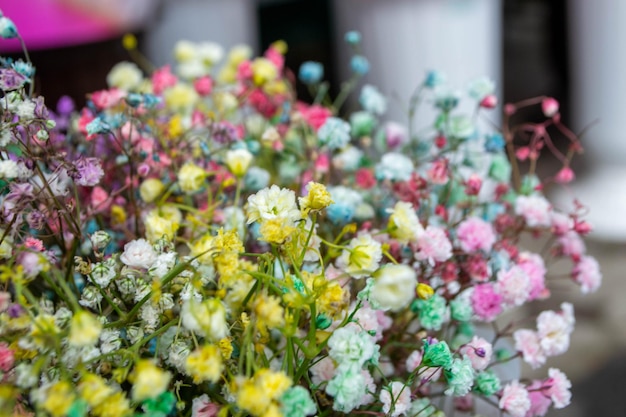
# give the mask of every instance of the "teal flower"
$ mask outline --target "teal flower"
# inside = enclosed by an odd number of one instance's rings
[[[375,86],[367,84],[363,87],[359,98],[359,102],[365,110],[378,115],[381,115],[385,113],[387,107],[387,103],[386,99]]]
[[[458,297],[450,302],[451,316],[452,319],[462,322],[467,322],[472,318],[473,312],[470,300],[466,297]]]
[[[448,388],[445,392],[446,395],[463,396],[469,392],[474,382],[474,371],[470,359],[466,357],[462,359],[454,359],[450,367],[443,372],[445,376],[448,384]]]
[[[305,61],[300,67],[298,76],[301,81],[306,84],[315,84],[319,82],[322,78],[324,73],[324,69],[322,64],[318,62],[310,61]]]
[[[351,60],[350,65],[353,72],[359,75],[365,75],[369,72],[370,66],[369,61],[364,56],[358,55],[354,55]]]
[[[350,31],[346,33],[344,38],[347,43],[352,45],[356,45],[360,43],[361,39],[361,34],[357,31]]]
[[[438,71],[432,70],[427,72],[426,77],[423,83],[424,86],[428,88],[434,88],[439,86],[445,83],[446,79],[445,74]]]
[[[489,176],[497,181],[501,182],[505,182],[509,180],[511,173],[511,168],[510,164],[508,160],[503,154],[494,155],[489,168]]]
[[[452,362],[452,355],[448,346],[446,342],[444,341],[433,343],[429,343],[428,340],[424,340],[424,353],[422,362],[425,366],[432,367],[438,367],[449,368]]]
[[[9,39],[18,37],[18,32],[16,27],[12,20],[4,16],[0,16],[0,36],[4,39]]]
[[[111,131],[111,126],[102,119],[98,117],[87,124],[86,128],[88,135],[103,133]]]
[[[350,141],[350,125],[341,119],[336,117],[329,117],[326,121],[320,128],[318,131],[318,138],[321,145],[325,145],[332,150],[340,149],[346,146]]]
[[[493,395],[501,389],[501,383],[499,379],[493,372],[489,371],[485,371],[476,375],[475,380],[474,387],[474,391],[475,391],[486,396],[490,396]]]
[[[416,299],[412,306],[412,310],[417,310],[420,323],[425,329],[432,330],[440,330],[445,320],[446,306],[446,301],[440,294],[435,294],[427,300]]]
[[[372,114],[366,111],[361,111],[353,113],[350,117],[351,134],[356,137],[360,137],[367,136],[371,135],[372,131],[375,127],[376,121]]]
[[[316,406],[312,399],[308,390],[301,386],[294,386],[285,392],[280,399],[282,412],[284,416],[302,417],[315,414],[317,410]]]
[[[338,372],[329,382],[326,388],[326,393],[330,395],[334,398],[333,409],[344,413],[348,413],[360,405],[364,395],[367,393],[367,385],[364,377],[359,369],[355,369],[344,372]]]

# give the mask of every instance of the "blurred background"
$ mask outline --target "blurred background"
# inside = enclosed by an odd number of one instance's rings
[[[524,376],[544,376],[549,366],[564,369],[573,381],[574,404],[566,409],[551,411],[549,416],[626,416],[626,354],[626,281],[622,276],[626,263],[626,142],[622,136],[626,91],[626,34],[623,23],[626,18],[626,0],[152,0],[0,0],[0,9],[16,23],[37,66],[38,92],[46,97],[47,104],[53,107],[61,95],[69,95],[82,106],[86,93],[106,87],[105,76],[116,62],[130,59],[120,40],[125,33],[134,33],[140,41],[140,48],[154,65],[172,62],[171,52],[176,40],[215,41],[227,48],[244,42],[260,53],[273,41],[282,39],[288,43],[287,66],[296,71],[305,59],[323,62],[326,76],[336,90],[347,74],[350,55],[342,38],[347,30],[358,30],[363,34],[362,51],[372,66],[364,82],[373,83],[391,99],[387,118],[404,122],[409,95],[430,68],[445,72],[451,84],[462,90],[467,82],[484,74],[497,82],[497,93],[504,103],[541,95],[553,96],[560,102],[562,118],[578,133],[588,126],[582,141],[587,152],[576,162],[578,177],[571,188],[553,195],[556,204],[569,204],[574,194],[589,207],[589,220],[597,227],[587,241],[588,252],[599,259],[605,279],[599,292],[586,296],[577,295],[574,286],[555,294],[548,304],[529,307],[538,309],[555,308],[564,300],[576,300],[577,325],[568,354],[552,359],[537,373],[523,367]],[[1,41],[0,52],[20,57],[19,44]],[[524,117],[541,120],[540,109]],[[565,140],[556,138],[557,144],[563,145]]]

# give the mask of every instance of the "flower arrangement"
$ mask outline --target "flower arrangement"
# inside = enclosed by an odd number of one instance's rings
[[[586,255],[582,236],[591,230],[580,214],[559,212],[541,193],[546,185],[571,181],[570,159],[581,150],[578,138],[561,123],[556,100],[545,97],[505,106],[501,132],[478,123],[497,103],[493,83],[483,78],[471,84],[469,94],[476,104],[473,116],[458,114],[459,95],[448,90],[440,73],[430,72],[411,97],[408,125],[383,121],[387,101],[373,85],[359,88],[360,109],[341,119],[339,109],[370,67],[366,58],[358,54],[360,35],[352,31],[345,36],[356,52],[351,61],[353,77],[332,101],[320,63],[302,64],[297,78],[309,87],[315,101],[310,105],[295,99],[296,77],[284,67],[285,43],[273,43],[263,56],[253,58],[249,47],[235,47],[225,56],[219,44],[180,41],[174,50],[177,66],[143,70],[130,61],[117,64],[106,79],[110,88],[90,94],[87,106],[75,112],[72,101],[62,99],[53,112],[32,91],[35,70],[29,60],[0,60],[0,201],[0,410],[2,415],[95,416],[306,416],[363,415],[425,417],[479,412],[481,406],[516,417],[545,415],[549,407],[562,408],[570,402],[570,382],[562,371],[552,368],[539,380],[504,379],[500,370],[505,363],[521,359],[535,368],[567,350],[575,319],[570,302],[522,322],[503,323],[503,313],[550,297],[549,261],[571,259],[568,277],[586,293],[598,288],[601,278],[597,261]],[[564,164],[554,176],[539,180],[535,165],[544,147],[553,152]],[[512,126],[511,118],[521,107],[542,105],[545,121]],[[415,119],[419,105],[435,106],[438,116],[418,130]],[[544,251],[535,254],[521,245],[523,236],[548,237]],[[572,141],[567,154],[561,154],[551,142],[550,130],[557,129]],[[10,19],[1,16],[0,33],[4,38],[20,36]],[[128,35],[123,42],[133,55],[138,56],[134,39]],[[526,175],[518,166],[530,162]]]

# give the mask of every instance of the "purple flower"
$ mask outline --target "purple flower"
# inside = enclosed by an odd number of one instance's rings
[[[5,69],[0,69],[0,89],[7,91],[11,91],[16,90],[23,86],[26,82],[27,78],[13,69],[3,68]]]
[[[218,143],[223,144],[233,142],[238,140],[237,132],[234,126],[228,122],[217,122],[212,125],[211,131],[213,140]]]
[[[94,186],[99,183],[100,180],[104,174],[104,172],[101,167],[100,162],[97,158],[85,158],[81,157],[75,161],[75,166],[77,170],[77,174],[75,181],[78,185],[87,186]]]

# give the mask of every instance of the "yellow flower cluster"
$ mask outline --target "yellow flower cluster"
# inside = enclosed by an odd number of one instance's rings
[[[327,207],[333,203],[332,199],[330,194],[324,185],[316,182],[308,182],[308,192],[306,196],[299,198],[300,207],[305,217],[310,211],[318,211]]]
[[[133,383],[132,392],[132,397],[134,401],[140,402],[150,398],[156,398],[166,390],[169,384],[171,377],[170,373],[162,370],[149,360],[144,359],[137,362],[131,382]]]
[[[217,346],[208,344],[201,347],[190,354],[187,358],[185,363],[185,367],[188,374],[193,377],[194,383],[199,383],[208,381],[214,383],[218,381],[224,367],[222,360],[222,352]]]
[[[268,369],[262,369],[257,371],[253,378],[247,379],[239,385],[236,394],[236,400],[237,406],[256,417],[283,417],[277,401],[286,390],[290,388],[292,384],[292,380],[283,371],[272,371]]]

